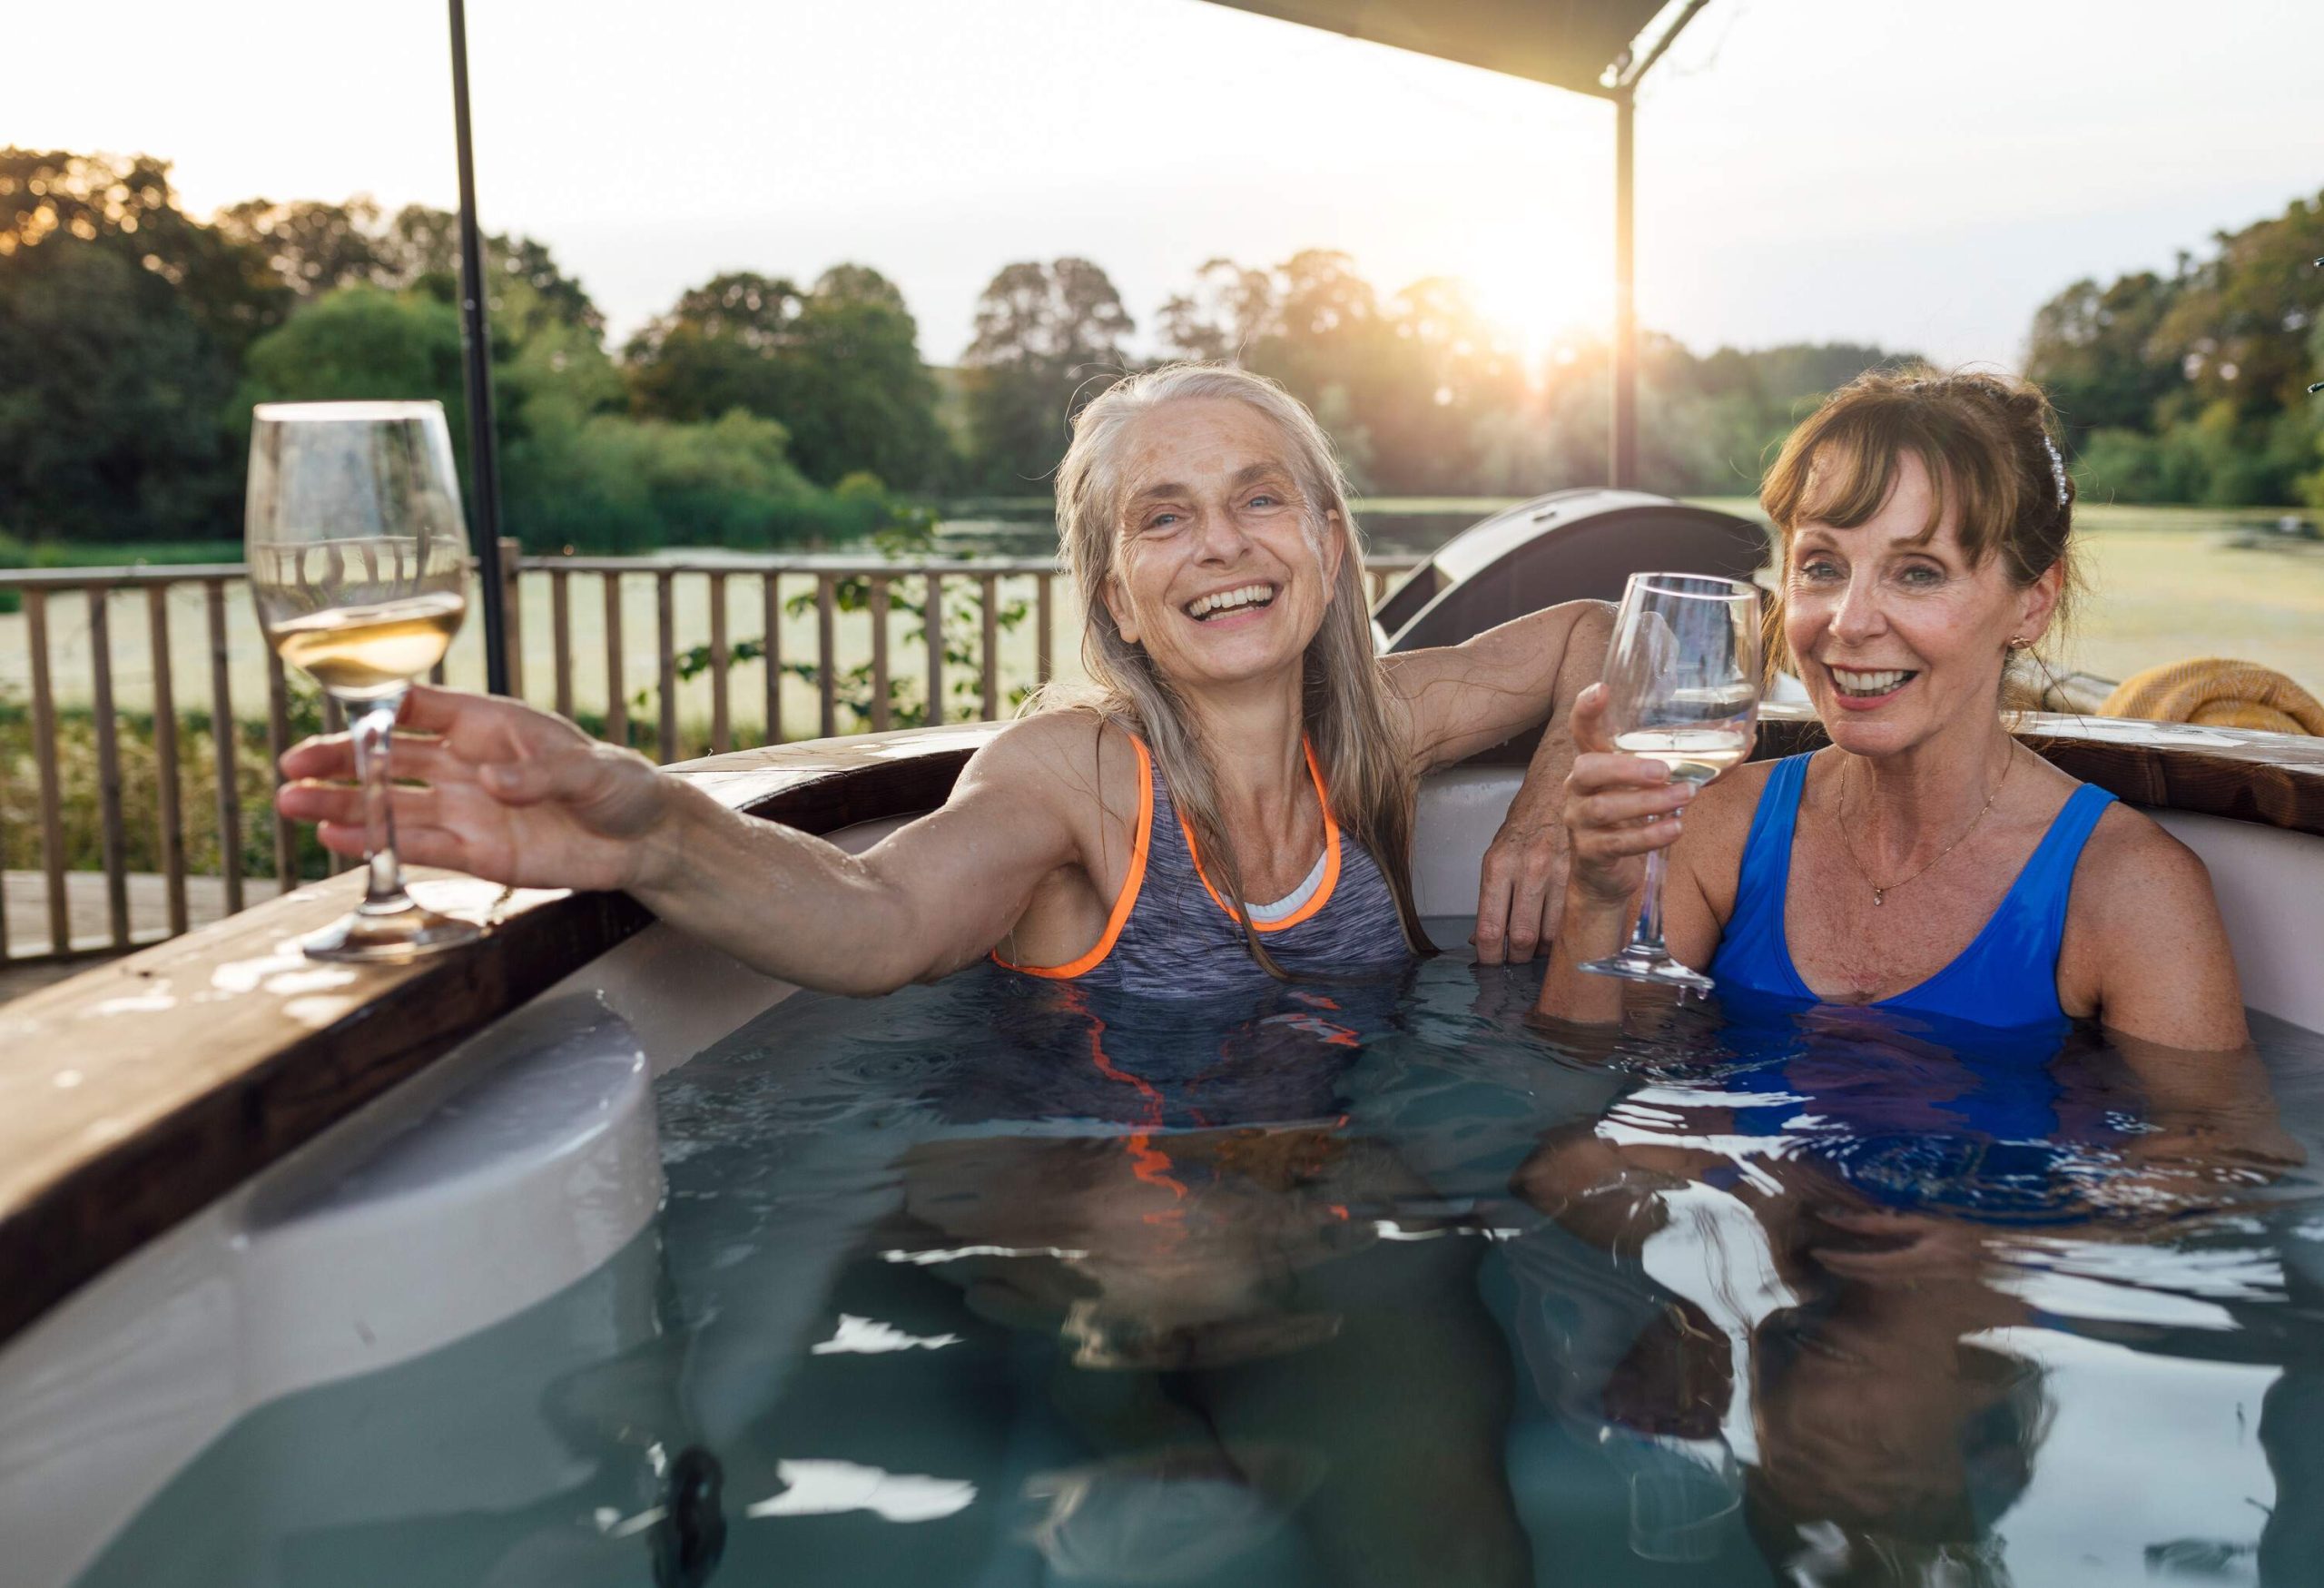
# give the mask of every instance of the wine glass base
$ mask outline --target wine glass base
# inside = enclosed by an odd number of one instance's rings
[[[401,963],[480,940],[487,930],[477,923],[431,911],[408,900],[402,907],[374,911],[364,907],[301,941],[308,960],[343,963]]]
[[[1582,963],[1578,968],[1582,972],[1677,988],[1683,992],[1707,997],[1715,990],[1715,981],[1661,953],[1632,947],[1611,958]]]

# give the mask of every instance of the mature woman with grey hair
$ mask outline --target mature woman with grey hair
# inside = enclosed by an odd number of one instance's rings
[[[1233,368],[1178,364],[1124,380],[1080,412],[1055,492],[1061,538],[1085,607],[1088,687],[1053,692],[977,753],[944,805],[858,856],[781,824],[741,817],[632,752],[595,742],[568,722],[510,701],[424,688],[412,692],[397,772],[426,784],[394,794],[402,856],[514,884],[626,890],[666,920],[771,974],[813,988],[869,995],[944,975],[989,955],[1025,975],[1178,998],[1388,965],[1423,947],[1409,876],[1414,800],[1419,777],[1554,715],[1598,674],[1608,622],[1597,603],[1569,603],[1507,624],[1458,646],[1379,658],[1370,642],[1357,530],[1327,439],[1308,411],[1275,383]],[[1541,932],[1543,901],[1560,898],[1555,829],[1530,805],[1512,816],[1488,873],[1525,881],[1488,887],[1479,936],[1490,960],[1505,937],[1523,958]],[[365,836],[347,739],[310,739],[284,756],[283,814],[319,824],[328,848],[356,855]],[[1541,808],[1555,799],[1571,745],[1553,731],[1527,794]]]

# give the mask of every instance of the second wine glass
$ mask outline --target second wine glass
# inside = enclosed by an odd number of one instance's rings
[[[1672,779],[1704,785],[1749,753],[1760,695],[1759,590],[1748,584],[1715,577],[1672,573],[1640,573],[1629,578],[1606,664],[1607,722],[1617,749],[1665,763]],[[1709,978],[1670,958],[1663,942],[1661,906],[1667,850],[1649,852],[1640,912],[1630,941],[1618,955],[1580,966],[1587,972],[1668,985],[1707,995],[1714,985]]]

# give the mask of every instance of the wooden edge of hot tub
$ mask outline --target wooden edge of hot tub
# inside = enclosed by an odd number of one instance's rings
[[[478,945],[406,966],[357,969],[307,964],[295,941],[352,905],[360,878],[349,873],[0,1006],[0,1312],[3,1341],[109,1265],[439,1058],[464,1039],[642,929],[648,914],[622,895],[533,892],[510,894],[465,880],[438,884],[468,893],[468,912],[490,915],[495,930]],[[2130,800],[2324,834],[2324,740],[2045,715],[2027,719],[2024,735],[2066,770]],[[979,725],[779,746],[724,755],[675,768],[731,807],[819,833],[928,809],[942,801],[970,755],[998,728]],[[1784,755],[1822,742],[1819,725],[1800,712],[1768,711],[1756,754]],[[1520,739],[1479,759],[1522,762],[1531,742]]]
[[[350,872],[0,1006],[0,1342],[110,1265],[437,1060],[466,1038],[639,931],[651,916],[622,894],[504,891],[467,879],[437,881],[430,902],[493,923],[491,934],[471,947],[397,967],[311,965],[298,954],[297,939],[343,913],[361,896],[360,873]],[[804,744],[728,755],[676,768],[728,804],[818,833],[940,804],[972,751],[995,729],[982,725]],[[412,873],[421,893],[441,873]]]

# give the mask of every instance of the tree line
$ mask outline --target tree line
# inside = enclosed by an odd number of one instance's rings
[[[810,281],[737,271],[692,287],[618,348],[607,348],[603,313],[539,240],[496,234],[486,244],[505,522],[531,547],[624,551],[672,543],[755,547],[856,539],[895,519],[902,498],[1045,495],[1075,406],[1139,364],[1137,321],[1102,267],[1080,258],[1009,263],[984,289],[971,341],[952,369],[928,367],[902,292],[870,266],[842,264]],[[455,217],[423,206],[251,199],[201,220],[182,211],[161,159],[0,150],[0,531],[27,540],[129,543],[231,538],[251,404],[270,400],[436,397],[465,450]],[[1610,370],[1606,346],[1581,340],[1531,370],[1449,277],[1382,292],[1343,253],[1311,249],[1271,267],[1214,259],[1155,312],[1148,340],[1159,358],[1232,359],[1281,380],[1318,412],[1364,491],[1379,495],[1524,495],[1603,477]],[[2215,256],[2112,283],[2078,282],[2040,311],[2029,343],[2030,372],[2057,391],[2088,488],[2122,499],[2276,503],[2324,498],[2318,414],[2300,389],[2324,353],[2299,265],[2324,250],[2322,200],[2219,241]],[[1867,345],[1793,346],[1699,355],[1649,333],[1641,358],[1642,475],[1649,489],[1741,495],[1807,404],[1861,370],[1910,356]]]
[[[2324,399],[2305,390],[2324,373],[2324,195],[2293,201],[2280,215],[2215,235],[2207,256],[2181,253],[2171,272],[2132,271],[2102,287],[2095,280],[2077,281],[2037,311],[2028,340],[2027,374],[2049,389],[2068,428],[2084,488],[2120,500],[2242,506],[2303,503],[2324,508]]]

